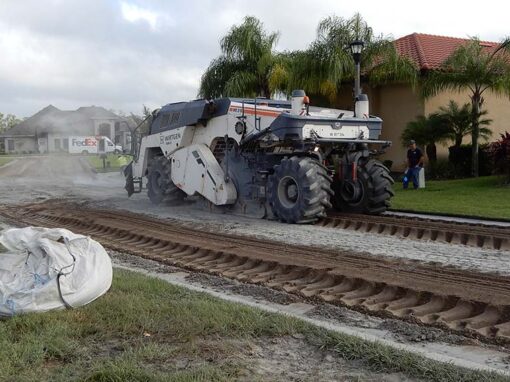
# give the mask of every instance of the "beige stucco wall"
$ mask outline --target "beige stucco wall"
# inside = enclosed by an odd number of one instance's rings
[[[483,95],[484,101],[483,108],[489,112],[486,117],[493,120],[489,128],[494,132],[490,141],[498,140],[500,134],[510,130],[510,99],[506,96],[502,96],[486,91]],[[425,101],[425,115],[435,112],[442,106],[446,106],[452,99],[460,105],[470,102],[469,95],[469,91],[459,93],[457,92],[443,92]],[[437,145],[438,157],[447,157],[448,153],[448,147],[454,143],[450,142],[443,146]],[[464,143],[471,143],[470,137],[464,137]]]
[[[380,159],[393,161],[392,171],[404,170],[405,166],[407,148],[402,146],[400,136],[405,127],[408,122],[413,120],[419,115],[424,114],[424,102],[414,90],[409,85],[400,85],[396,84],[379,87],[370,100],[371,104],[371,114],[377,115],[383,119],[383,125],[381,139],[390,140],[393,144]]]
[[[446,106],[450,100],[454,100],[460,105],[470,102],[468,92],[445,92],[425,100],[421,98],[418,87],[414,90],[408,85],[387,85],[371,88],[365,84],[362,89],[369,96],[370,104],[370,113],[383,119],[382,139],[390,140],[394,143],[380,159],[393,161],[392,171],[404,170],[407,148],[401,145],[400,136],[407,124],[419,115],[428,115],[436,111],[442,106]],[[499,134],[510,130],[510,99],[505,96],[499,96],[487,91],[484,95],[484,107],[489,113],[487,117],[493,120],[490,126],[493,132],[491,142],[499,138]],[[353,110],[352,87],[347,85],[341,89],[333,106],[339,108]],[[447,158],[448,148],[454,142],[448,142],[443,146],[437,145],[438,156]],[[466,137],[463,143],[470,143],[470,138]]]
[[[414,90],[408,85],[387,85],[373,89],[369,93],[371,105],[371,114],[379,116],[383,119],[382,139],[392,140],[393,144],[381,158],[383,160],[388,159],[393,161],[392,170],[399,171],[405,169],[405,158],[407,149],[400,144],[400,136],[407,123],[413,120],[419,115],[427,115],[437,111],[442,106],[446,106],[450,100],[454,100],[460,105],[470,102],[468,92],[444,92],[426,100],[421,99],[418,88]],[[490,127],[493,132],[492,141],[498,139],[500,134],[510,130],[510,99],[506,96],[497,95],[488,91],[484,93],[484,108],[490,113],[486,116],[493,120]],[[446,158],[448,154],[448,147],[454,143],[449,142],[443,145],[437,145],[438,156]],[[470,138],[466,136],[464,143],[470,143]]]
[[[368,95],[370,103],[370,114],[377,116],[383,119],[382,135],[379,139],[389,140],[393,142],[392,146],[388,148],[385,154],[380,157],[381,160],[389,160],[393,161],[392,170],[397,171],[405,169],[406,154],[407,148],[401,145],[400,135],[408,122],[415,119],[417,115],[422,115],[424,112],[424,102],[410,86],[406,85],[387,85],[375,87],[371,87],[367,84],[363,84],[363,92]],[[349,110],[353,110],[352,85],[345,85],[340,90],[335,101],[332,106],[340,109]]]
[[[352,84],[348,84],[341,87],[331,107],[333,107],[344,110],[354,110],[354,105]],[[370,113],[374,115],[379,106],[379,96],[378,98],[379,88],[372,88],[368,85],[364,84],[362,88],[363,93],[368,95],[370,102]],[[325,102],[319,98],[319,102],[323,101],[323,103],[315,103],[318,105],[322,105],[329,106],[328,100]],[[312,100],[312,104],[314,104],[313,99]]]

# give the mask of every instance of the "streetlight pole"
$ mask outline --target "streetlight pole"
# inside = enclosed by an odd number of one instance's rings
[[[355,99],[361,94],[360,77],[360,67],[361,55],[364,45],[363,41],[358,40],[351,42],[350,47],[351,53],[353,57],[356,67],[355,80],[354,95]]]

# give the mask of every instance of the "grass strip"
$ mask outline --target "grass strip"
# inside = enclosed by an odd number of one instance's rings
[[[0,156],[0,166],[2,166],[10,162],[16,158],[11,157],[8,157]]]
[[[129,155],[117,154],[113,154],[109,153],[111,154],[107,154],[107,159],[106,157],[105,162],[109,162],[109,166],[105,168],[103,166],[103,159],[98,155],[93,155],[87,156],[87,159],[92,166],[100,172],[111,171],[118,171],[122,167],[130,163],[133,158]]]
[[[510,218],[510,186],[504,183],[505,177],[492,176],[486,177],[439,181],[427,181],[425,189],[411,190],[403,190],[401,184],[396,183],[394,187],[396,196],[392,199],[392,208],[408,210],[418,212],[441,213],[483,217],[488,218]]]
[[[197,381],[215,381],[236,380],[251,367],[238,353],[249,345],[254,338],[272,338],[281,336],[302,334],[305,341],[319,348],[330,349],[346,360],[355,360],[368,370],[381,373],[399,372],[411,377],[434,381],[507,381],[505,377],[493,373],[467,370],[434,361],[377,343],[367,342],[351,336],[330,332],[297,319],[223,301],[203,293],[193,292],[147,276],[123,270],[115,270],[112,288],[106,295],[85,307],[79,309],[18,316],[0,321],[0,380],[33,381],[49,380],[56,381]],[[185,361],[186,368],[179,367]]]

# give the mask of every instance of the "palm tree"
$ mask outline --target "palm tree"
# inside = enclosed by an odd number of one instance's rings
[[[364,42],[363,56],[361,62],[363,75],[373,84],[380,84],[390,82],[410,82],[414,84],[417,78],[417,69],[408,59],[400,56],[397,51],[391,38],[383,35],[375,35],[372,29],[363,19],[360,14],[355,14],[351,19],[345,19],[334,16],[323,19],[319,24],[317,31],[317,37],[307,50],[293,53],[288,75],[288,91],[294,88],[302,88],[313,94],[320,94],[328,97],[333,101],[342,83],[351,82],[355,74],[355,65],[349,50],[349,44],[356,40],[360,40]]]
[[[451,131],[450,138],[454,143],[454,147],[458,149],[461,145],[464,137],[472,134],[472,108],[468,102],[461,107],[454,101],[450,100],[447,106],[440,107],[438,113],[447,123]],[[491,124],[493,120],[485,118],[485,119],[478,119],[479,127],[479,137],[484,140],[488,140],[492,136],[492,131],[488,128],[480,126],[487,126]],[[484,116],[489,113],[485,110],[480,112],[479,117]]]
[[[427,98],[447,90],[458,91],[469,91],[472,108],[472,175],[477,177],[479,173],[478,142],[480,135],[480,119],[484,91],[489,90],[497,94],[502,94],[510,96],[510,38],[507,38],[494,49],[487,49],[478,39],[474,39],[456,49],[450,57],[446,59],[439,70],[430,71],[425,77],[422,86],[423,95]]]
[[[410,140],[415,140],[418,146],[425,146],[425,151],[430,162],[434,162],[437,161],[437,152],[436,143],[441,143],[447,141],[450,137],[451,132],[444,118],[443,118],[437,113],[431,113],[428,117],[422,116],[418,116],[415,120],[408,123],[401,135],[401,141],[403,146],[407,146]]]
[[[284,67],[285,55],[278,55],[273,50],[279,37],[278,33],[266,33],[263,28],[263,24],[255,17],[246,17],[241,25],[233,26],[227,34],[222,39],[220,44],[222,53],[219,57],[213,60],[202,77],[200,86],[199,95],[206,98],[211,98],[225,96],[253,97],[258,96],[269,98],[276,89],[273,87],[283,82],[286,74]]]

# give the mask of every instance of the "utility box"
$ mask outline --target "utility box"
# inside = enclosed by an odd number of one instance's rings
[[[419,187],[420,188],[425,188],[425,171],[424,167],[421,167],[419,173],[418,181]]]

